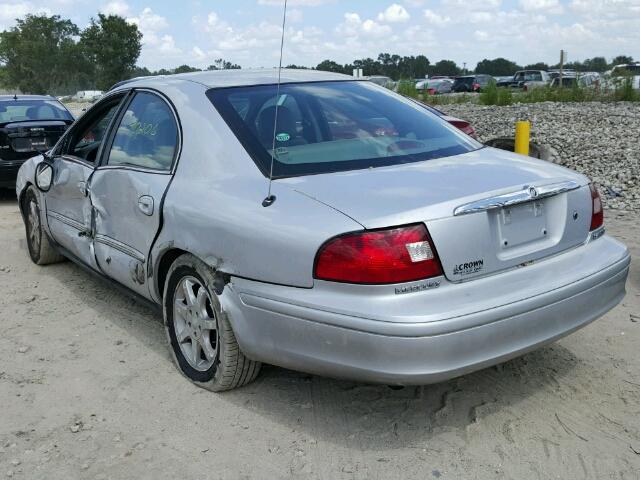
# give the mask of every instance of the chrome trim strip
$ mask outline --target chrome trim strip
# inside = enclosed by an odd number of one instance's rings
[[[123,243],[105,235],[97,234],[95,237],[95,242],[111,247],[129,256],[142,263],[145,263],[145,259],[144,255],[140,252],[129,246]]]
[[[549,197],[580,188],[580,184],[574,181],[569,180],[535,187],[526,185],[521,190],[491,197],[464,204],[454,209],[454,216],[458,216],[491,210],[529,202],[544,198]]]
[[[47,216],[51,217],[67,225],[80,231],[84,231],[88,228],[83,224],[63,215],[58,213],[54,211],[48,210],[47,212]]]

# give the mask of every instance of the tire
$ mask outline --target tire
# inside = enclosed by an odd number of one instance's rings
[[[66,260],[55,248],[51,242],[46,232],[43,230],[40,219],[40,208],[36,189],[31,185],[25,192],[22,209],[26,232],[26,237],[29,254],[32,261],[38,265],[47,265],[61,262]]]
[[[198,386],[216,392],[230,390],[244,385],[254,380],[260,371],[261,363],[248,359],[240,349],[230,323],[212,286],[215,282],[214,272],[201,261],[192,255],[186,254],[175,260],[168,273],[164,288],[163,303],[164,320],[167,337],[174,361],[181,373]]]

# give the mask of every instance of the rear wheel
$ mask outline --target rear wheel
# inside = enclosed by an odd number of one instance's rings
[[[226,314],[222,310],[218,297],[210,286],[216,282],[212,270],[194,256],[187,254],[177,259],[168,272],[163,299],[165,328],[176,365],[185,376],[199,386],[214,391],[229,390],[246,384],[255,379],[259,372],[261,364],[247,358],[240,349]]]
[[[66,260],[63,256],[59,254],[52,244],[42,227],[40,219],[40,206],[35,188],[31,186],[26,191],[23,202],[23,208],[28,250],[31,260],[38,265],[45,265],[60,262]]]

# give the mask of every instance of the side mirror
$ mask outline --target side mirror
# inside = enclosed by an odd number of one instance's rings
[[[43,192],[46,192],[50,189],[53,182],[53,168],[51,164],[45,161],[37,165],[36,169],[35,178],[35,182],[38,189]]]

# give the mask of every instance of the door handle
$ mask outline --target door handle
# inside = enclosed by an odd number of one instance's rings
[[[86,182],[82,181],[79,181],[77,185],[81,193],[86,197],[88,196],[90,192],[89,187],[88,187]]]
[[[148,216],[152,216],[154,211],[154,201],[153,197],[146,195],[139,197],[138,202],[138,207],[142,213]]]

